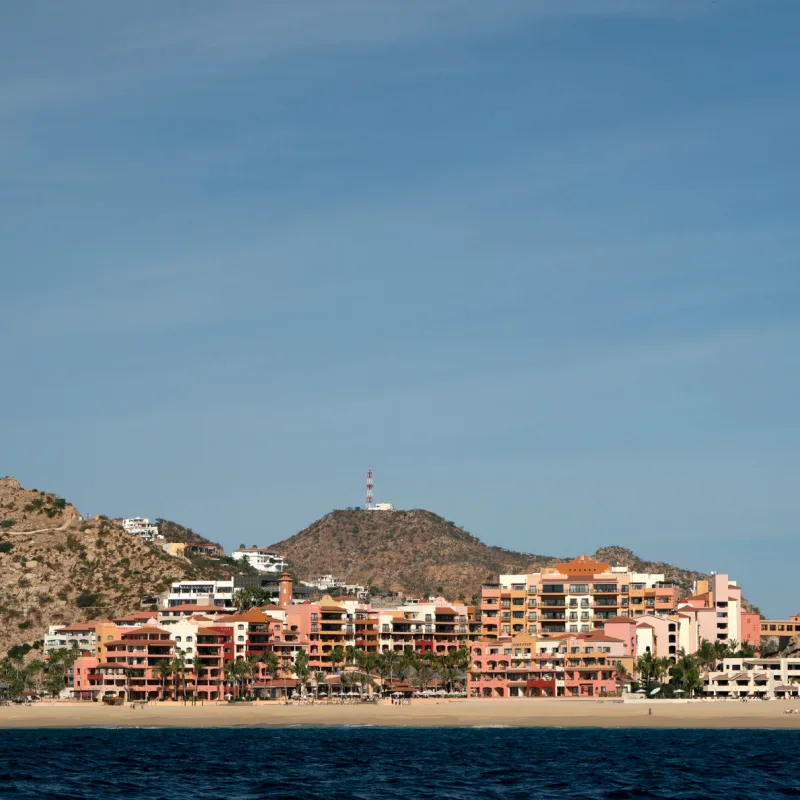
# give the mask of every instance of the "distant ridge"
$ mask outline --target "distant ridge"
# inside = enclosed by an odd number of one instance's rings
[[[296,535],[271,545],[272,549],[287,557],[299,578],[307,579],[316,575],[331,573],[350,582],[387,589],[401,590],[414,595],[443,592],[447,597],[470,599],[478,595],[483,582],[496,581],[498,574],[533,572],[566,560],[578,554],[570,554],[563,557],[517,552],[485,544],[462,528],[427,510],[390,511],[339,510],[327,514]],[[643,572],[664,573],[666,580],[676,582],[687,595],[694,581],[708,576],[698,571],[683,569],[671,564],[643,560],[626,548],[612,546],[601,548],[592,554],[597,560]]]

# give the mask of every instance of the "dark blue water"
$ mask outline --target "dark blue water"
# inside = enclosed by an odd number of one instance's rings
[[[0,731],[0,797],[39,800],[257,800],[358,798],[362,800],[497,798],[508,800],[539,798],[601,799],[692,798],[782,798],[800,795],[800,775],[794,766],[800,731],[735,731],[552,729],[358,728],[220,729],[109,729]]]

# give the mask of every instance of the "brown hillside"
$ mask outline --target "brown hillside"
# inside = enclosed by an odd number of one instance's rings
[[[206,538],[195,532],[192,528],[183,526],[173,521],[164,519],[158,519],[157,522],[160,532],[165,538],[169,542],[207,545],[212,544],[221,547],[221,545]]]
[[[479,593],[482,582],[496,581],[499,574],[532,572],[570,558],[575,554],[561,558],[517,552],[486,545],[467,532],[435,514],[424,510],[381,512],[346,510],[331,512],[299,533],[270,547],[288,558],[299,579],[330,573],[349,582],[398,590],[417,595],[436,592],[440,586],[449,598],[463,597],[468,600]],[[665,573],[666,580],[678,583],[687,595],[691,590],[693,581],[708,576],[696,571],[683,569],[667,563],[645,561],[623,547],[604,547],[592,555],[598,560],[644,572]]]
[[[141,610],[158,593],[166,589],[171,581],[187,578],[223,577],[231,574],[232,569],[224,564],[203,564],[169,556],[160,549],[124,532],[121,527],[104,518],[84,522],[74,507],[47,493],[22,489],[14,478],[2,478],[0,482],[0,657],[13,645],[41,640],[50,624],[66,624]]]
[[[470,534],[435,514],[424,510],[375,512],[346,510],[331,512],[298,534],[270,547],[288,558],[299,578],[306,579],[315,575],[331,573],[350,582],[419,594],[436,592],[441,586],[447,596],[468,598],[478,593],[482,582],[495,579],[499,573],[523,572],[555,563],[557,559],[520,553],[486,545]]]

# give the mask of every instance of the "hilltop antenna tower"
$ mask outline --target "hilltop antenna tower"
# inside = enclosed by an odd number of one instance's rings
[[[373,490],[374,486],[373,481],[373,473],[370,465],[367,472],[366,495],[366,510],[372,509],[374,505]]]

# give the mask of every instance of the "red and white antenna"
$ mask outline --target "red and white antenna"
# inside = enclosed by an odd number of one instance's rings
[[[374,506],[373,497],[373,473],[370,465],[367,472],[366,495],[366,510],[370,510]]]

